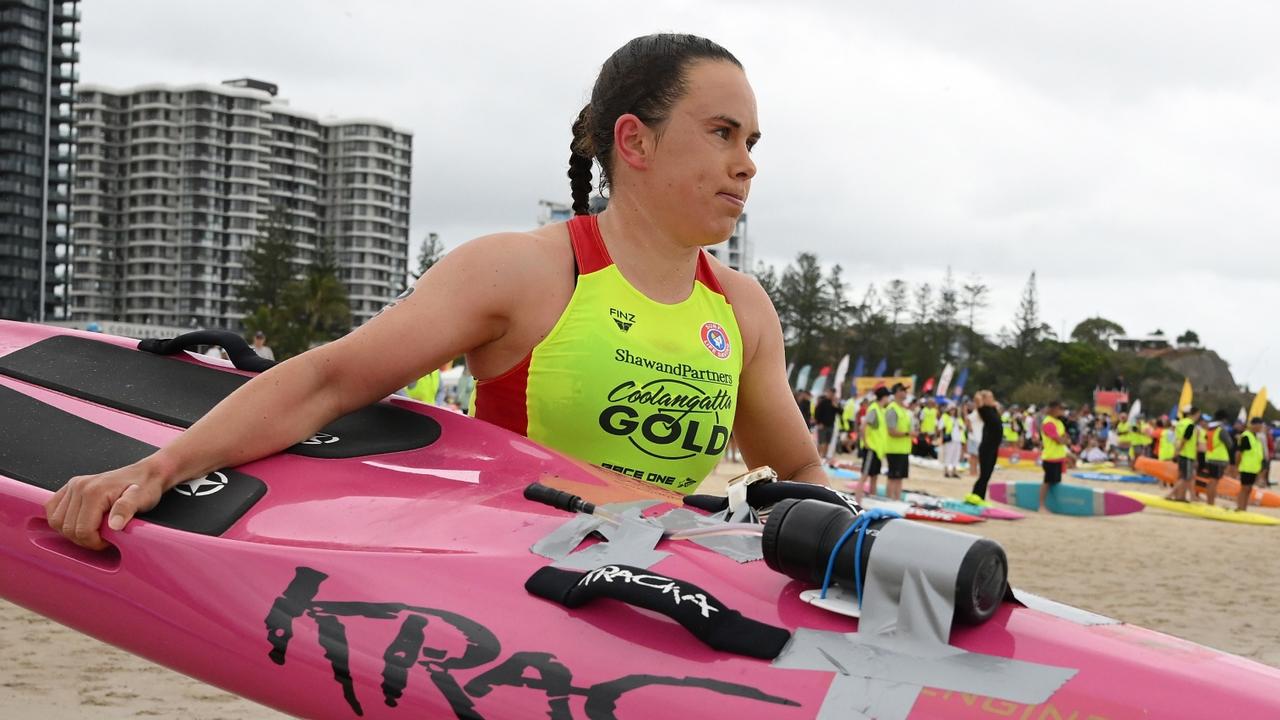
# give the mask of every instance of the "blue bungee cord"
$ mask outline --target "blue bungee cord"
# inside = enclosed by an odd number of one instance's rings
[[[854,570],[855,591],[860,608],[862,603],[861,555],[862,548],[867,529],[872,522],[882,519],[893,519],[902,517],[899,513],[881,508],[870,508],[863,511],[837,541],[829,557],[820,593],[820,598],[825,599],[830,585],[837,555],[847,540],[856,533],[858,537],[855,545]]]

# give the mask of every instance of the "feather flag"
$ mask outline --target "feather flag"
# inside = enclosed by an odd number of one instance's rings
[[[815,396],[819,395],[824,392],[831,370],[830,366],[825,366],[820,369],[819,374],[815,379],[810,390],[811,394]]]
[[[811,370],[811,365],[804,365],[799,371],[794,389],[798,391],[806,388]]]
[[[786,368],[786,376],[788,384],[790,383],[790,379],[795,369],[795,362],[789,362]]]
[[[834,387],[836,391],[837,400],[844,396],[843,388],[849,366],[849,355],[845,354],[841,359],[837,366],[834,382]]]
[[[960,374],[952,391],[952,396],[959,397],[963,394],[969,373],[969,368],[966,367],[961,370]]]
[[[1262,418],[1267,407],[1267,391],[1265,385],[1259,391],[1252,401],[1249,412],[1249,419],[1256,418]]]
[[[885,372],[887,368],[887,358],[883,358],[878,364],[872,374],[872,377],[883,377]]]
[[[863,376],[865,369],[865,364],[863,356],[859,355],[855,363],[852,373],[852,377],[857,378]]]
[[[1191,384],[1189,378],[1185,378],[1183,387],[1178,402],[1178,412],[1180,417],[1185,410],[1193,401],[1193,389]]]
[[[936,395],[945,397],[948,390],[954,374],[954,368],[951,363],[947,363],[942,372],[937,386]]]

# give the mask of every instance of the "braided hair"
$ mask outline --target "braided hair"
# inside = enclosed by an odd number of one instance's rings
[[[601,166],[600,191],[608,187],[612,172],[613,129],[617,119],[624,114],[634,114],[648,126],[665,123],[671,109],[687,91],[686,72],[691,63],[702,60],[723,60],[742,68],[741,63],[726,49],[708,39],[686,34],[654,34],[633,39],[612,54],[605,62],[594,85],[590,102],[581,110],[572,126],[573,135],[568,173],[574,215],[585,215],[589,213],[593,160]]]

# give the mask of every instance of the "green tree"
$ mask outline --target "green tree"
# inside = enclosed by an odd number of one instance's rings
[[[262,307],[274,308],[280,305],[285,288],[294,278],[297,268],[294,260],[298,243],[295,232],[288,226],[283,211],[275,207],[269,216],[263,231],[245,253],[243,260],[245,282],[240,288],[240,301],[243,312],[251,313]]]
[[[1200,343],[1200,339],[1198,335],[1195,331],[1189,329],[1175,339],[1178,346],[1198,346]]]
[[[245,314],[242,322],[248,333],[262,331],[275,349],[288,332],[290,318],[285,303],[285,292],[297,273],[295,256],[298,243],[295,231],[289,227],[283,209],[273,208],[262,232],[245,254],[243,262],[246,282],[240,287],[240,305]]]
[[[899,327],[899,321],[903,314],[908,310],[907,306],[908,286],[902,279],[893,279],[887,285],[885,291],[885,307],[895,335],[897,334]]]
[[[351,316],[346,289],[339,278],[335,254],[331,243],[322,242],[316,260],[307,268],[302,277],[290,283],[285,292],[285,305],[287,314],[291,321],[274,349],[281,360],[303,352],[314,345],[339,338],[351,330]]]
[[[417,270],[411,273],[414,280],[421,278],[431,267],[442,259],[446,251],[437,233],[432,232],[427,235],[420,247],[417,262]]]
[[[845,296],[845,287],[840,266],[835,266],[829,271],[824,271],[816,256],[810,253],[800,253],[792,264],[786,267],[776,285],[774,301],[783,329],[789,358],[799,363],[827,362],[837,352],[840,341],[846,336],[850,321],[851,307]]]
[[[974,275],[965,283],[961,286],[958,301],[959,309],[964,312],[966,319],[966,350],[970,356],[974,356],[978,340],[978,335],[976,331],[976,322],[979,312],[987,306],[990,289],[978,276]]]
[[[1109,346],[1112,339],[1116,337],[1125,335],[1125,329],[1117,323],[1100,317],[1092,317],[1078,323],[1072,331],[1070,336],[1072,340],[1096,345]]]

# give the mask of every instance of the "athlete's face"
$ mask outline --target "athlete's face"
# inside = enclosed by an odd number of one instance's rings
[[[660,130],[647,180],[649,192],[656,194],[661,202],[657,207],[676,232],[700,245],[720,244],[731,235],[744,208],[756,168],[750,154],[760,135],[755,96],[742,70],[731,63],[722,61],[704,61],[693,64],[687,71],[687,91],[672,109],[666,124]]]

